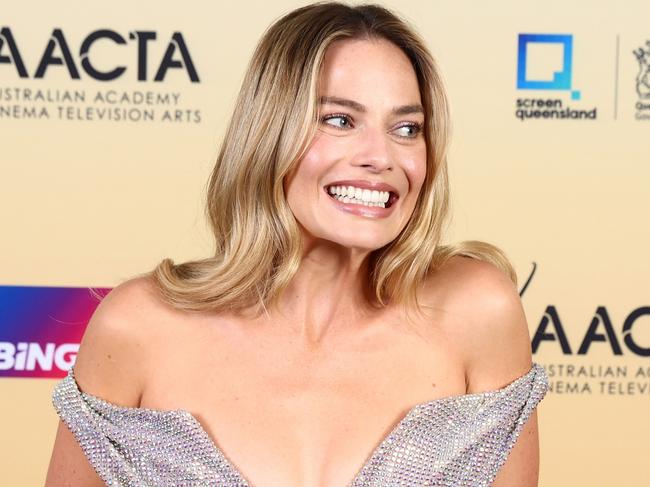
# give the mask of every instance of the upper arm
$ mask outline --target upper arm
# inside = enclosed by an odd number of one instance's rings
[[[58,426],[45,483],[45,487],[60,487],[77,486],[81,485],[89,487],[101,487],[105,485],[88,461],[74,436],[63,422],[59,419]]]
[[[499,389],[530,371],[532,364],[532,354],[529,331],[524,309],[516,287],[510,278],[492,264],[474,259],[463,259],[457,263],[457,273],[463,280],[462,292],[457,293],[460,304],[472,303],[463,332],[468,393],[476,393]],[[524,425],[516,442],[493,482],[492,487],[534,487],[538,485],[539,451],[537,415],[535,409]]]
[[[122,406],[139,407],[148,354],[144,320],[149,286],[141,277],[118,285],[100,303],[93,314],[84,333],[74,365],[75,377],[81,390]],[[46,480],[46,486],[87,485],[104,485],[89,463],[75,437],[63,422],[59,420]]]

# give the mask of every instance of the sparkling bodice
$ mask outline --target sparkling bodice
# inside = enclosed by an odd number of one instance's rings
[[[548,378],[541,364],[533,363],[529,372],[500,389],[472,394],[444,397],[415,405],[373,451],[348,487],[439,486],[487,487],[491,484],[515,443],[526,421],[548,390]],[[73,433],[93,468],[109,486],[186,486],[253,487],[230,461],[192,414],[184,410],[163,410],[123,407],[81,391],[74,377],[74,370],[70,369],[67,376],[57,383],[52,395],[53,404],[59,416]]]

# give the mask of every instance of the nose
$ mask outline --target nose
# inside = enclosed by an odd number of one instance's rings
[[[354,143],[358,147],[353,161],[353,165],[365,168],[372,172],[377,173],[393,170],[393,160],[389,144],[389,137],[382,128],[366,125],[362,131],[359,137],[356,138]]]

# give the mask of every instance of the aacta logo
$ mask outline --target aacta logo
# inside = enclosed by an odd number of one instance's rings
[[[94,43],[100,40],[109,41],[119,46],[130,44],[137,50],[137,81],[149,81],[147,69],[149,43],[157,40],[156,31],[131,31],[128,36],[129,41],[117,32],[107,29],[97,30],[91,33],[84,39],[79,48],[77,62],[61,29],[55,28],[41,56],[33,76],[36,80],[44,77],[51,66],[64,65],[72,79],[80,79],[81,75],[77,65],[78,61],[85,74],[98,81],[110,81],[121,77],[127,70],[126,66],[118,65],[109,70],[100,70],[93,63],[89,53]],[[199,82],[199,77],[181,32],[174,32],[160,61],[152,81],[163,82],[169,68],[182,69],[186,71],[191,82]],[[14,66],[20,78],[31,78],[10,28],[3,26],[0,30],[0,65],[9,64]],[[124,56],[130,60],[133,56]]]
[[[614,355],[623,355],[624,351],[611,319],[607,310],[604,306],[598,306],[594,315],[577,351],[577,355],[586,355],[594,342],[606,342]],[[546,311],[537,329],[532,341],[532,349],[535,354],[543,342],[558,342],[563,355],[574,355],[556,308],[552,305],[547,307]],[[650,347],[643,346],[635,336],[635,325],[639,326],[640,318],[650,318],[650,306],[643,306],[632,311],[624,320],[621,331],[622,341],[626,349],[633,354],[642,357],[650,357]],[[598,331],[601,326],[604,333]]]

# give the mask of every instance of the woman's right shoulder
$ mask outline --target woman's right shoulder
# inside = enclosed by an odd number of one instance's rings
[[[74,365],[74,377],[80,390],[114,404],[126,407],[139,407],[145,380],[152,362],[152,351],[156,346],[156,322],[161,307],[155,296],[155,289],[149,278],[137,277],[124,282],[112,289],[98,304],[85,330]],[[79,404],[76,400],[68,404],[62,403],[69,395],[58,395],[56,404],[60,417],[45,484],[47,486],[73,485],[96,486],[105,485],[88,460],[88,450],[82,451],[78,428],[92,427],[91,423],[80,427],[80,422],[87,421],[81,411],[75,411]],[[76,436],[68,428],[75,424]],[[63,422],[65,416],[68,426]]]
[[[75,378],[81,390],[121,406],[138,407],[146,379],[152,366],[157,337],[155,323],[165,308],[157,296],[154,284],[148,276],[139,276],[120,283],[104,296],[96,308],[85,330],[74,365]]]

